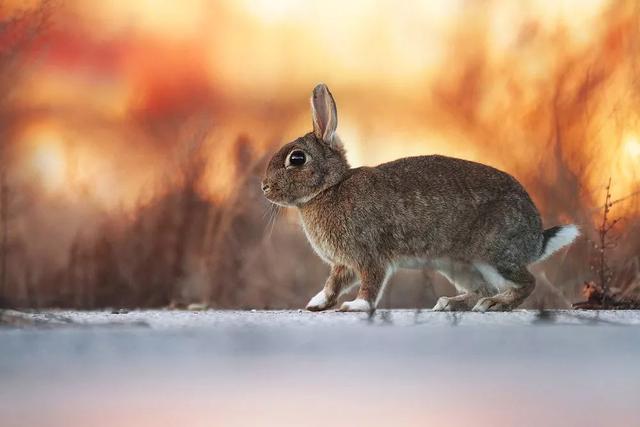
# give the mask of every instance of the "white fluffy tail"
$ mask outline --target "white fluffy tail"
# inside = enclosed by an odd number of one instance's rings
[[[544,260],[562,248],[570,244],[580,235],[580,231],[576,225],[571,224],[571,225],[553,227],[543,231],[544,239],[542,253],[538,259],[534,262],[539,262]]]

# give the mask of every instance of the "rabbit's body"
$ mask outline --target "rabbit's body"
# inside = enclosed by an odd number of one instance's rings
[[[265,193],[273,202],[298,207],[306,235],[318,255],[332,266],[332,272],[323,290],[311,300],[307,308],[319,311],[334,305],[339,295],[361,281],[358,299],[343,304],[342,310],[368,310],[376,305],[384,285],[395,268],[433,268],[445,275],[462,294],[451,298],[442,297],[434,309],[444,310],[467,309],[474,303],[476,310],[505,310],[519,305],[533,289],[535,280],[525,267],[574,240],[578,232],[574,226],[553,228],[544,232],[538,211],[523,187],[510,175],[483,164],[438,155],[404,158],[374,167],[349,168],[341,143],[334,134],[337,118],[332,98],[325,86],[318,86],[314,92],[314,131],[284,146],[271,160],[264,185]]]
[[[354,267],[361,263],[375,260],[402,267],[421,266],[428,261],[443,258],[462,261],[500,262],[526,266],[540,256],[543,242],[541,221],[537,210],[528,195],[516,180],[507,174],[482,164],[441,156],[421,156],[402,159],[376,166],[351,169],[341,182],[327,189],[299,209],[307,236],[320,256],[332,263],[341,263]]]

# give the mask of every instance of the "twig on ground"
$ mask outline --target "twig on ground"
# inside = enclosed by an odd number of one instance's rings
[[[597,252],[596,259],[592,262],[591,269],[595,276],[594,280],[588,281],[584,283],[583,290],[586,300],[572,305],[574,308],[583,309],[629,309],[640,308],[640,301],[631,298],[627,295],[618,295],[611,286],[612,281],[614,277],[614,271],[609,263],[608,258],[610,250],[616,247],[618,243],[619,236],[613,236],[612,231],[616,225],[621,221],[621,218],[610,219],[610,212],[613,205],[611,190],[611,177],[606,187],[605,202],[603,206],[602,220],[597,230],[598,241],[592,245]]]

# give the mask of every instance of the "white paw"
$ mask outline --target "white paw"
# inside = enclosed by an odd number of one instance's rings
[[[439,298],[436,304],[433,308],[432,310],[435,311],[451,311],[452,307],[449,298],[444,296]]]
[[[472,311],[478,312],[495,311],[508,311],[511,309],[508,305],[493,297],[486,297],[479,300],[475,306],[473,307]]]
[[[356,300],[344,302],[341,306],[339,311],[346,312],[369,312],[372,308],[369,302],[363,299],[354,299]]]
[[[329,301],[323,289],[312,298],[307,304],[306,309],[310,311],[320,311],[328,308]]]

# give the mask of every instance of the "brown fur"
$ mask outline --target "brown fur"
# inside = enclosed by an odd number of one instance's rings
[[[436,264],[436,269],[449,272],[448,277],[461,289],[473,296],[497,295],[479,300],[477,308],[508,310],[522,302],[533,289],[535,281],[525,267],[540,257],[545,243],[540,215],[524,188],[510,175],[486,165],[438,155],[403,158],[374,167],[350,168],[342,145],[335,134],[337,115],[333,98],[325,85],[320,85],[313,90],[312,103],[314,130],[281,148],[270,161],[263,184],[266,197],[276,204],[297,207],[307,237],[318,255],[333,266],[325,287],[326,304],[309,309],[324,309],[334,305],[343,288],[357,276],[361,283],[358,297],[375,306],[384,283],[394,268],[410,264],[429,266],[432,260],[450,260]],[[308,160],[303,166],[284,166],[292,150],[303,150]],[[474,280],[456,280],[445,262],[461,266]],[[506,288],[502,289],[489,282],[495,269],[497,279],[504,281]],[[458,309],[468,308],[466,298],[451,300]],[[477,265],[487,266],[482,274]],[[348,303],[343,309],[351,309]]]

